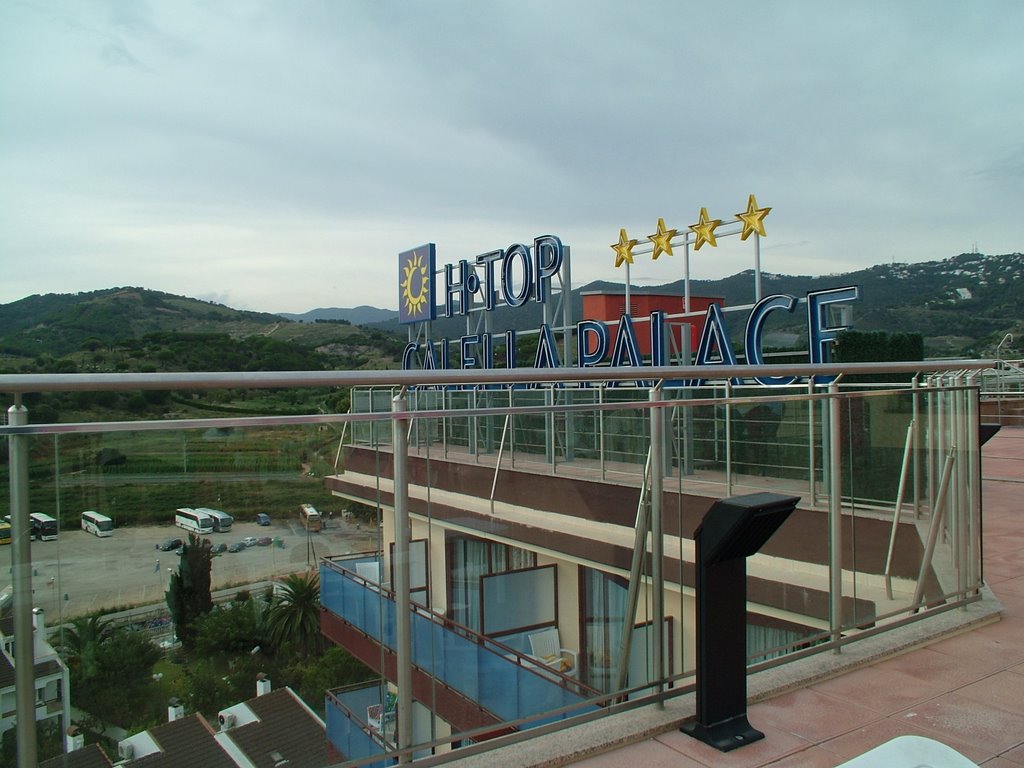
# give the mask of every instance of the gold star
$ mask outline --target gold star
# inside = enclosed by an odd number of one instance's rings
[[[771,210],[771,207],[759,209],[754,195],[750,194],[748,201],[748,207],[745,213],[736,213],[736,218],[743,222],[743,227],[741,235],[741,241],[746,240],[750,234],[755,232],[760,236],[766,236],[763,220]]]
[[[657,260],[660,254],[663,252],[670,256],[673,255],[671,240],[678,234],[676,229],[665,230],[664,218],[659,218],[656,233],[648,236],[648,238],[653,244],[652,260]]]
[[[709,220],[706,208],[702,207],[698,223],[694,225],[690,225],[689,229],[695,233],[696,237],[695,246],[694,250],[699,250],[702,245],[706,242],[713,247],[717,247],[714,231],[721,223],[720,219]]]
[[[615,267],[620,267],[623,262],[629,264],[633,264],[632,248],[636,246],[638,241],[634,239],[628,239],[625,228],[621,228],[619,242],[610,246],[616,252]]]

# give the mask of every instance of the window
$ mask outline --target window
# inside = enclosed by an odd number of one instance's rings
[[[448,556],[449,617],[454,621],[478,632],[480,628],[481,589],[480,578],[485,575],[536,566],[536,555],[532,552],[500,543],[453,535],[447,542]]]
[[[410,541],[409,548],[409,562],[410,598],[412,602],[429,608],[430,604],[429,595],[429,572],[428,541],[424,539],[415,539]],[[390,545],[391,583],[394,584],[395,545],[392,541]]]
[[[628,590],[625,579],[588,568],[581,568],[581,580],[584,629],[581,665],[584,671],[584,681],[600,691],[610,691],[614,681],[610,680],[617,661]]]
[[[582,679],[597,690],[610,693],[615,687],[622,629],[628,594],[628,584],[624,578],[588,568],[581,568],[580,586],[583,615],[583,636],[581,660]],[[655,677],[651,654],[653,647],[652,622],[639,616],[633,625],[627,680],[628,686],[635,686],[654,681]],[[673,667],[673,618],[666,615],[662,631],[662,641],[665,652],[666,671],[670,674]]]

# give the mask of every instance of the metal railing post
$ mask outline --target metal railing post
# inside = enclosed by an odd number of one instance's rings
[[[816,480],[816,474],[817,468],[816,463],[815,424],[815,402],[813,398],[815,386],[813,377],[808,377],[808,395],[807,408],[808,420],[807,424],[808,432],[808,469],[809,493],[812,506],[817,503],[818,495],[818,486]]]
[[[32,600],[28,465],[28,436],[14,434],[9,436],[10,507],[12,528],[12,583],[14,614],[14,644],[17,763],[19,768],[34,768],[37,764],[37,747],[35,705],[35,683]],[[17,395],[15,404],[8,409],[8,425],[13,426],[24,426],[28,424],[28,409],[20,403],[21,397]]]
[[[968,393],[968,410],[966,436],[968,444],[970,491],[969,515],[970,535],[969,575],[968,586],[976,595],[981,582],[982,545],[981,534],[981,461],[979,436],[977,426],[980,420],[980,390],[973,386]]]
[[[442,436],[443,456],[446,460],[449,455],[449,439],[450,425],[450,417],[446,416],[442,418]],[[451,397],[448,388],[441,388],[441,394],[442,410],[447,414],[451,412]]]
[[[840,435],[840,401],[838,395],[838,382],[834,381],[829,386],[829,515],[830,544],[829,548],[830,604],[829,615],[831,640],[834,645],[833,653],[837,654],[841,653],[842,611],[842,484],[842,457]]]
[[[513,469],[515,468],[515,460],[516,456],[515,447],[515,421],[513,416],[509,413],[510,443],[510,464]],[[514,386],[509,386],[508,391],[508,406],[511,411],[515,404],[514,397]]]
[[[926,403],[927,411],[927,431],[925,443],[925,456],[927,468],[927,506],[929,513],[934,509],[939,465],[936,457],[941,451],[941,447],[938,443],[936,421],[936,401],[937,395],[934,376],[930,376],[926,382],[929,390]]]
[[[969,576],[970,572],[971,540],[972,531],[969,498],[972,483],[970,475],[971,465],[971,440],[969,433],[977,434],[977,429],[968,422],[968,393],[965,376],[961,373],[957,378],[958,391],[957,396],[957,441],[961,454],[958,464],[958,523],[957,527],[958,539],[958,580],[960,598],[966,598],[970,585]]]
[[[396,683],[398,690],[397,719],[397,743],[400,764],[410,763],[412,759],[411,748],[413,742],[412,725],[412,685],[410,575],[409,558],[410,542],[408,498],[408,417],[404,415],[407,406],[404,387],[392,400],[392,423],[394,476],[394,514],[395,538],[393,566],[395,582],[394,586],[396,605]]]
[[[479,422],[479,417],[475,415],[477,407],[477,391],[474,387],[470,392],[467,399],[469,407],[474,414],[467,420],[467,449],[475,464],[479,462],[480,458],[479,454],[480,452],[478,436]]]
[[[575,461],[575,455],[577,432],[575,411],[568,409],[564,416],[564,422],[563,431],[565,443],[564,447],[566,463]],[[576,402],[575,393],[571,390],[567,390],[563,393],[567,405],[570,406]]]
[[[551,465],[553,473],[556,470],[556,453],[554,429],[555,421],[553,412],[548,411],[544,414],[545,426],[545,448],[546,460]],[[550,408],[554,405],[554,390],[549,388],[544,390],[544,405]]]
[[[627,686],[629,663],[632,644],[632,631],[635,623],[640,591],[642,584],[642,572],[650,523],[649,485],[653,452],[649,450],[645,466],[635,521],[633,550],[626,602],[623,611],[621,632],[619,640],[619,650],[614,681],[614,690],[619,691]]]
[[[921,503],[920,494],[921,477],[920,472],[921,429],[916,427],[912,454],[913,460],[913,510],[915,520],[920,514],[920,507]],[[914,375],[912,382],[913,393],[912,398],[912,420],[915,425],[920,423],[920,388],[919,375]]]
[[[652,556],[652,610],[654,623],[652,643],[652,652],[654,659],[653,675],[657,681],[655,691],[661,694],[665,675],[663,642],[664,622],[664,593],[663,552],[664,548],[662,510],[664,475],[664,463],[665,409],[658,406],[664,399],[661,384],[657,383],[649,392],[649,400],[655,406],[650,409],[651,459],[650,463],[651,481],[650,485]],[[664,702],[659,699],[657,708],[664,708]]]
[[[726,490],[726,496],[732,496],[733,475],[732,456],[732,439],[731,416],[732,409],[731,398],[731,383],[726,380],[725,389],[725,422],[724,426],[725,436],[725,460],[726,468],[725,472]]]
[[[936,396],[937,407],[936,414],[937,421],[936,434],[939,443],[939,447],[935,457],[936,463],[935,470],[935,478],[940,477],[943,459],[952,441],[948,433],[946,414],[950,395],[946,389],[946,378],[939,375],[938,380],[939,391]]]

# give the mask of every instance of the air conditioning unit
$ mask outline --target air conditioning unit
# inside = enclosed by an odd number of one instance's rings
[[[132,743],[128,742],[122,742],[118,744],[118,752],[120,759],[125,760],[133,759],[134,755],[134,747]]]
[[[228,729],[234,726],[236,722],[236,718],[235,714],[228,712],[223,712],[219,714],[219,722],[222,730]]]

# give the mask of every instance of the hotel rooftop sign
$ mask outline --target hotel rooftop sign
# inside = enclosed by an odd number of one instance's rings
[[[399,254],[399,320],[404,324],[427,323],[436,319],[440,310],[446,318],[466,316],[471,312],[492,312],[496,307],[520,308],[531,302],[545,304],[551,296],[551,281],[568,265],[569,253],[555,234],[534,237],[532,244],[516,243],[437,269],[435,244],[427,244]],[[556,368],[568,363],[588,368],[601,365],[647,367],[669,365],[666,324],[670,319],[662,311],[638,320],[629,316],[629,269],[638,240],[629,238],[624,227],[614,245],[616,267],[626,265],[626,311],[619,319],[614,335],[603,321],[583,319],[570,329],[554,329],[546,323],[540,325],[533,363],[536,368]],[[444,338],[408,342],[403,357],[403,369],[450,369],[452,345],[458,349],[458,368],[516,368],[516,332],[508,329],[501,333],[486,332],[468,333],[455,340]],[[743,336],[746,363],[764,365],[763,339],[766,320],[775,311],[795,312],[800,299],[786,294],[760,296],[759,238],[765,235],[764,220],[771,208],[759,208],[752,194],[746,211],[735,215],[743,228],[727,234],[739,234],[742,241],[754,234],[756,265],[755,302],[747,315]],[[831,346],[846,325],[829,325],[827,307],[856,300],[861,296],[858,286],[848,286],[806,293],[808,357],[811,364],[829,362]],[[697,365],[738,365],[721,305],[713,302],[703,318],[703,330],[693,364]],[[689,307],[688,255],[691,243],[697,251],[705,244],[717,247],[716,230],[723,223],[702,209],[698,220],[675,246],[683,245],[686,259],[686,303]],[[649,236],[651,259],[673,254],[673,240],[681,238],[677,229],[668,229],[660,218],[656,232]],[[553,330],[570,333],[575,340],[575,361],[561,361]],[[644,360],[637,339],[637,324],[647,324],[652,355]],[[754,380],[763,385],[791,384],[796,377],[759,377]]]

